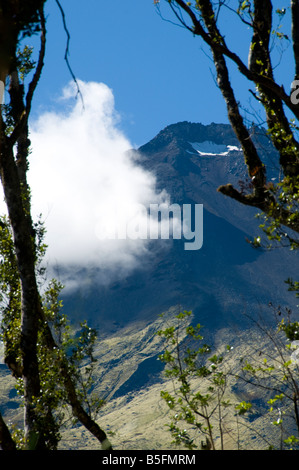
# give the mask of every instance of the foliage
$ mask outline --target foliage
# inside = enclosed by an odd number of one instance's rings
[[[0,1],[0,7],[2,11],[3,16],[7,18],[14,18],[14,27],[19,39],[32,35],[40,31],[40,23],[39,12],[43,7],[46,1],[47,0],[28,0],[24,2],[17,0],[8,2],[5,0]]]
[[[275,8],[275,4],[269,0],[263,0],[259,2],[239,1],[234,5],[227,1],[196,0],[188,2],[181,0],[167,0],[155,2],[157,11],[162,15],[161,10],[163,4],[167,4],[178,23],[209,47],[215,68],[217,83],[227,107],[227,115],[242,149],[250,183],[244,192],[244,184],[239,190],[230,183],[219,187],[218,191],[245,205],[249,205],[261,210],[260,217],[264,217],[264,221],[261,225],[271,244],[275,241],[285,244],[287,241],[293,249],[298,247],[299,220],[298,214],[299,188],[298,180],[299,166],[298,120],[299,112],[296,87],[299,83],[299,50],[298,19],[299,5],[297,1],[292,2],[290,8]],[[249,112],[258,125],[267,126],[267,134],[275,149],[275,161],[267,166],[259,154],[259,148],[256,144],[251,120],[250,127],[246,123],[247,118],[242,115],[245,105],[236,99],[236,93],[230,81],[231,64],[237,65],[238,73],[254,86],[254,90],[248,89],[255,100],[257,111]],[[290,44],[293,49],[293,60],[294,70],[293,83],[282,84],[275,80],[275,69],[280,65],[281,57]],[[229,40],[230,30],[224,30],[229,21],[244,25],[244,38],[250,38],[246,47],[246,40],[241,50]],[[269,179],[268,170],[272,170],[273,165],[278,169],[276,181]],[[261,237],[255,237],[253,245],[260,246]]]
[[[30,46],[26,45],[21,49],[19,49],[17,53],[18,67],[20,78],[23,83],[25,81],[24,80],[29,73],[35,68],[36,64],[36,62],[32,60],[33,47],[28,47]]]
[[[171,410],[175,412],[171,419],[169,429],[176,445],[180,444],[189,449],[202,448],[216,449],[215,435],[220,435],[221,449],[224,450],[224,424],[227,409],[234,406],[226,396],[228,382],[229,370],[224,367],[224,356],[220,354],[211,354],[211,347],[202,342],[203,338],[201,331],[202,327],[199,323],[195,326],[190,325],[191,312],[185,311],[175,316],[175,324],[159,331],[158,335],[164,338],[166,349],[159,359],[166,364],[165,377],[172,379],[173,387],[172,393],[162,390],[161,395]],[[234,405],[235,415],[243,415],[250,411],[251,405],[243,402]],[[227,346],[225,351],[229,352],[231,348]],[[206,442],[200,440],[204,437]],[[181,423],[186,427],[182,428]]]
[[[225,436],[228,432],[238,448],[251,446],[249,442],[240,441],[240,431],[244,426],[261,439],[267,449],[299,449],[299,389],[298,376],[299,358],[297,354],[299,343],[293,340],[299,338],[299,324],[291,321],[290,310],[286,309],[288,317],[277,322],[273,332],[271,326],[258,323],[258,329],[263,334],[242,352],[235,351],[233,358],[234,366],[229,365],[229,356],[225,354],[212,354],[211,348],[202,342],[201,325],[190,326],[191,312],[179,313],[170,326],[157,333],[165,339],[165,350],[159,359],[166,364],[165,376],[172,381],[172,391],[164,390],[161,395],[173,413],[168,428],[176,445],[182,445],[189,449],[206,448],[214,450],[220,446],[221,450],[225,450]],[[234,389],[235,396],[253,396],[253,400],[243,399],[239,402],[231,396]],[[255,425],[256,418],[263,418],[263,429],[259,430]],[[226,354],[233,348],[226,346]],[[268,427],[277,427],[277,432]],[[235,420],[234,431],[232,424]],[[207,442],[202,441],[203,436]]]
[[[10,102],[0,107],[0,144],[1,148],[0,173],[9,218],[1,220],[1,275],[0,283],[2,319],[2,339],[4,343],[6,363],[17,380],[24,407],[24,435],[23,444],[25,449],[43,450],[56,448],[60,439],[59,430],[63,418],[65,405],[69,405],[72,415],[94,435],[106,449],[112,449],[105,433],[91,416],[92,407],[89,398],[94,364],[93,351],[95,332],[83,323],[79,332],[72,332],[64,317],[60,315],[61,304],[58,299],[62,287],[54,280],[47,286],[42,295],[45,272],[42,261],[45,250],[43,239],[44,230],[43,225],[32,221],[30,190],[27,180],[30,153],[29,120],[33,97],[43,69],[46,43],[46,21],[44,9],[45,0],[13,1],[0,0],[0,47],[1,51],[0,70],[1,80],[6,83]],[[12,434],[0,414],[0,448],[13,450],[16,446],[12,436],[20,436],[20,431]],[[20,41],[27,36],[31,36],[39,31],[40,45],[36,64],[31,57],[33,49],[26,47],[20,50]],[[32,75],[26,90],[24,81],[30,75]],[[64,18],[64,13],[59,1],[55,0]],[[102,402],[94,399],[97,411]]]
[[[87,412],[95,418],[104,402],[91,393],[94,381],[94,368],[96,361],[94,354],[94,347],[96,339],[96,331],[88,326],[86,322],[81,322],[79,331],[74,331],[62,310],[63,304],[59,297],[63,286],[53,278],[48,284],[42,296],[42,303],[44,315],[44,322],[40,321],[38,336],[38,363],[40,375],[40,395],[34,399],[34,405],[46,442],[48,449],[56,449],[61,438],[60,431],[68,412],[69,402],[64,383],[64,375],[60,364],[67,363],[69,373],[76,386],[77,396]],[[5,354],[5,359],[9,366],[14,369],[17,390],[20,397],[24,397],[24,384],[21,372],[21,338],[20,334],[21,312],[21,293],[13,242],[9,222],[4,216],[0,224],[0,300],[1,332],[0,339],[4,342]],[[42,258],[45,252],[45,246],[43,242],[44,228],[40,222],[36,226],[38,242],[38,271],[44,273],[40,266]],[[47,330],[44,326],[43,322],[51,329],[56,347],[50,348],[48,344]],[[24,437],[21,429],[15,429],[14,434],[20,447],[24,446]]]
[[[155,2],[157,10],[161,13],[162,3],[167,4],[178,23],[209,47],[215,68],[217,83],[227,107],[228,118],[240,144],[247,169],[248,179],[246,183],[241,182],[240,188],[236,188],[230,183],[219,187],[217,191],[245,205],[251,206],[262,211],[256,216],[263,219],[260,227],[266,238],[266,248],[289,246],[292,250],[299,249],[299,153],[298,130],[299,110],[297,97],[299,80],[299,1],[293,1],[289,8],[275,8],[275,3],[270,0],[262,0],[258,2],[240,1],[234,5],[227,1],[196,0],[187,2],[183,0],[166,0]],[[245,364],[243,371],[250,375],[253,385],[267,391],[275,391],[268,404],[272,413],[276,405],[280,415],[272,422],[281,429],[281,447],[286,446],[296,447],[299,437],[292,434],[285,436],[285,415],[290,412],[296,423],[295,428],[298,432],[299,415],[297,403],[299,396],[297,380],[297,363],[290,360],[290,344],[285,343],[288,339],[294,343],[298,340],[298,322],[281,320],[278,324],[277,332],[271,336],[270,331],[264,330],[265,335],[270,338],[276,354],[272,357],[271,350],[265,352],[264,362],[260,363],[259,354]],[[236,91],[230,81],[230,64],[237,66],[238,72],[254,86],[254,90],[249,90],[260,113],[250,113],[259,124],[266,127],[267,135],[276,151],[268,167],[262,159],[251,127],[247,126],[242,113],[244,106],[236,98]],[[292,45],[293,57],[293,83],[283,84],[276,80],[277,55],[278,47],[282,55],[287,44]],[[229,41],[229,31],[221,32],[226,27],[228,14],[232,20],[243,24],[249,39],[246,58],[242,57],[244,50],[240,51],[233,42]],[[251,242],[254,247],[263,247],[264,243],[260,234]],[[298,281],[288,280],[290,290],[298,290]],[[274,166],[277,170],[276,179],[269,179],[268,173]],[[278,331],[282,336],[284,341],[278,342]]]
[[[299,449],[299,409],[298,405],[299,397],[299,383],[298,379],[299,365],[298,347],[299,331],[299,323],[292,320],[292,312],[289,308],[285,308],[285,316],[282,317],[284,311],[280,308],[274,310],[276,319],[274,328],[261,319],[255,324],[262,333],[262,337],[268,341],[262,340],[258,349],[247,350],[246,357],[240,357],[241,372],[239,376],[246,384],[249,390],[259,390],[261,394],[260,404],[267,409],[273,426],[277,427],[277,441],[271,444],[271,448],[284,449]]]
[[[269,185],[269,192],[273,195],[273,202],[267,214],[261,213],[257,214],[257,217],[264,219],[260,226],[268,241],[267,248],[270,249],[274,246],[288,246],[291,250],[295,250],[299,248],[299,241],[295,234],[282,225],[278,215],[281,208],[289,212],[289,222],[292,223],[297,224],[299,220],[299,176],[286,176],[282,181],[276,184]],[[254,239],[253,244],[256,247],[264,246],[260,236]]]

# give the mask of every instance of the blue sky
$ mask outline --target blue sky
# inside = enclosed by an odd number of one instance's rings
[[[202,45],[198,38],[194,38],[190,33],[160,18],[152,0],[108,1],[88,0],[84,3],[80,0],[61,0],[71,36],[69,59],[75,74],[80,80],[102,82],[112,89],[115,100],[115,107],[121,118],[121,126],[132,142],[137,145],[144,144],[156,135],[165,126],[183,120],[207,124],[211,122],[227,122],[225,105],[213,79],[213,64],[201,49]],[[44,72],[36,94],[34,112],[40,112],[41,108],[55,106],[55,100],[71,77],[64,60],[66,37],[62,24],[60,13],[54,0],[47,0],[48,28],[47,51]],[[173,19],[170,10],[163,8],[166,18]]]
[[[107,1],[89,0],[61,0],[71,37],[69,58],[75,74],[80,80],[102,82],[112,89],[115,100],[115,107],[121,118],[120,125],[132,143],[138,146],[145,143],[155,136],[161,129],[170,124],[185,120],[207,124],[211,122],[227,122],[226,108],[221,95],[214,82],[214,67],[208,56],[208,50],[197,37],[182,28],[164,20],[159,16],[152,0]],[[66,37],[62,24],[60,13],[54,0],[48,0],[46,6],[48,31],[47,52],[44,71],[35,99],[34,116],[44,108],[58,105],[54,102],[61,90],[70,80],[70,75],[64,60]],[[239,20],[233,23],[231,14],[227,10],[222,24],[230,46],[242,54],[243,60],[247,62],[249,31]],[[232,69],[232,80],[238,91],[237,95],[241,100],[252,100],[247,92],[249,85]],[[279,68],[287,86],[290,86],[292,70],[287,54]],[[161,11],[166,20],[175,20],[167,4],[161,1]],[[245,101],[245,105],[250,107],[250,103]],[[281,2],[273,1],[277,5]]]
[[[91,0],[61,0],[71,38],[69,59],[84,97],[85,108],[75,99],[72,79],[64,59],[66,38],[59,9],[54,0],[47,0],[46,7],[48,32],[45,65],[33,102],[30,125],[31,151],[28,178],[31,188],[33,217],[41,213],[47,229],[48,256],[49,266],[62,265],[68,269],[68,278],[62,281],[70,287],[76,287],[76,266],[101,266],[102,282],[131,271],[143,260],[148,248],[147,240],[102,240],[102,232],[113,230],[117,213],[126,224],[138,213],[138,208],[154,203],[173,203],[165,192],[157,192],[154,176],[140,168],[126,151],[146,143],[168,125],[184,120],[206,124],[213,122],[228,122],[224,101],[214,81],[214,69],[206,47],[187,31],[163,19],[158,15],[152,0],[107,1]],[[223,24],[229,45],[242,54],[243,60],[247,62],[249,31],[239,22],[232,23],[230,16],[225,16]],[[231,80],[237,91],[237,96],[250,108],[248,85],[233,67]],[[286,86],[290,86],[293,74],[289,49],[280,65],[281,76]],[[174,19],[166,3],[161,13],[170,20]],[[37,39],[25,41],[33,46],[39,43]]]

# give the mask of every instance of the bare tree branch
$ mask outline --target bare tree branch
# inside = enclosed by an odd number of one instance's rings
[[[193,10],[182,0],[172,0],[172,2],[177,3],[189,16],[193,24],[193,27],[188,26],[188,30],[192,30],[192,33],[201,37],[208,45],[232,60],[237,66],[240,72],[249,80],[253,82],[257,85],[260,85],[265,87],[283,101],[285,105],[289,108],[297,119],[299,119],[299,107],[291,101],[291,97],[285,92],[284,87],[279,85],[272,79],[266,76],[257,74],[249,69],[237,54],[231,51],[226,44],[222,35],[216,42],[215,37],[211,37],[210,34],[205,31]],[[204,5],[211,2],[202,1],[201,4]]]
[[[28,121],[33,95],[40,77],[44,62],[46,29],[43,10],[41,6],[37,9],[39,17],[35,14],[35,20],[40,21],[41,31],[41,44],[38,62],[24,102],[24,90],[20,84],[17,72],[16,51],[18,40],[18,33],[13,38],[12,52],[6,62],[2,58],[0,49],[0,77],[11,74],[10,94],[12,107],[12,116],[16,125],[10,137],[5,134],[5,125],[1,111],[0,116],[0,175],[5,197],[12,232],[18,271],[21,288],[21,330],[20,348],[22,356],[22,364],[14,364],[13,358],[7,358],[7,362],[16,376],[22,376],[24,387],[24,411],[25,439],[28,445],[32,445],[35,450],[46,449],[45,438],[35,405],[35,400],[40,394],[40,384],[39,365],[37,353],[37,337],[41,320],[44,322],[42,306],[37,284],[35,268],[36,252],[34,232],[30,209],[30,198],[26,191],[27,187],[26,182],[27,161],[29,141],[28,136]],[[60,365],[66,390],[73,413],[81,422],[101,443],[104,449],[111,449],[111,445],[106,435],[84,410],[78,398],[75,385],[69,372],[67,362]],[[48,346],[56,347],[49,327],[46,324]],[[2,434],[0,438],[6,440],[6,427],[0,422]],[[18,150],[16,160],[14,153],[14,144],[18,142]],[[1,7],[0,3],[0,27],[2,23]],[[44,3],[40,0],[36,1],[36,6]],[[0,34],[0,47],[2,43]]]
[[[59,0],[55,0],[58,7],[61,13],[64,29],[66,33],[67,37],[67,41],[64,59],[65,59],[67,66],[75,84],[76,84],[77,90],[77,95],[79,95],[81,99],[83,107],[84,107],[84,102],[82,94],[76,77],[73,71],[68,58],[69,54],[70,35],[66,22],[65,14],[61,4]]]
[[[251,27],[253,31],[250,47],[249,62],[247,67],[239,56],[227,47],[224,37],[219,30],[214,9],[214,5],[211,0],[197,0],[194,8],[191,3],[183,0],[170,0],[170,4],[174,12],[174,4],[184,12],[191,21],[192,26],[188,25],[186,19],[182,20],[180,15],[176,12],[176,16],[194,35],[198,35],[210,47],[217,74],[217,83],[226,102],[228,115],[234,131],[242,147],[245,162],[247,166],[254,193],[246,195],[229,184],[221,186],[218,191],[244,204],[259,208],[270,217],[295,231],[299,233],[299,224],[296,209],[280,202],[279,197],[270,192],[266,177],[266,169],[261,161],[256,148],[243,121],[240,111],[240,105],[235,98],[234,91],[230,83],[226,58],[232,60],[237,66],[241,74],[254,83],[258,91],[255,96],[263,106],[266,114],[268,128],[271,139],[280,155],[280,163],[285,177],[295,178],[299,172],[299,145],[290,126],[284,110],[285,104],[299,120],[299,107],[291,101],[291,96],[287,95],[283,87],[277,84],[274,79],[270,53],[270,37],[272,30],[272,2],[268,0],[254,0],[250,4]],[[298,33],[298,0],[293,0],[293,36]],[[298,57],[294,58],[298,67]],[[295,50],[297,55],[298,50],[296,45]],[[236,11],[240,17],[240,11]]]

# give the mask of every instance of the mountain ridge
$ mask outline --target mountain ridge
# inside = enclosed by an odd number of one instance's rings
[[[249,343],[252,324],[248,317],[260,316],[271,321],[272,311],[267,304],[286,306],[296,309],[296,298],[287,289],[283,281],[289,277],[297,278],[298,254],[285,249],[269,251],[255,249],[245,240],[260,233],[256,211],[220,194],[217,189],[220,184],[246,184],[246,167],[238,143],[230,126],[225,124],[205,125],[185,122],[169,125],[149,142],[132,152],[132,156],[139,165],[155,175],[158,191],[166,190],[172,203],[185,204],[203,204],[203,247],[196,251],[184,251],[184,240],[153,240],[146,251],[141,253],[141,263],[134,271],[104,285],[96,283],[98,267],[81,269],[80,276],[90,278],[89,289],[84,286],[69,294],[62,292],[65,313],[74,325],[85,318],[91,327],[96,328],[99,336],[95,351],[98,367],[93,389],[108,402],[102,410],[99,419],[109,431],[116,432],[116,448],[135,449],[160,449],[173,448],[164,426],[169,422],[168,411],[160,395],[161,389],[166,386],[161,374],[162,368],[157,358],[163,347],[156,334],[159,328],[164,327],[160,314],[165,311],[170,320],[180,310],[193,310],[192,322],[202,324],[205,343],[223,346],[235,342],[245,348]],[[97,448],[97,444],[80,425],[65,432],[66,442],[61,443],[62,448],[73,449]],[[260,137],[260,147],[264,161],[270,162],[270,169],[274,178],[279,170],[275,162],[275,154],[263,130],[253,129],[254,135]],[[18,405],[17,397],[10,395],[2,406],[8,417],[15,416],[15,410]],[[11,388],[7,370],[0,369],[4,393]],[[258,446],[258,441],[254,435],[251,444]],[[259,348],[261,343],[253,343],[253,347]],[[240,359],[236,351],[235,360]]]
[[[213,142],[218,145],[239,147],[230,125],[213,123],[207,126],[186,121],[168,126],[149,142],[132,152],[133,157],[139,165],[156,176],[157,191],[166,190],[170,197],[170,202],[180,204],[203,204],[204,212],[203,230],[204,234],[203,248],[191,254],[183,249],[183,240],[152,240],[146,253],[142,254],[142,261],[135,271],[105,287],[101,286],[94,287],[87,295],[84,291],[67,300],[68,310],[78,316],[87,310],[88,319],[101,330],[115,331],[129,323],[137,321],[151,322],[163,311],[175,305],[202,313],[211,328],[222,327],[240,320],[240,312],[246,309],[253,311],[260,305],[265,305],[271,300],[278,303],[289,302],[294,306],[294,301],[283,284],[283,280],[296,274],[294,259],[297,255],[284,250],[269,253],[254,250],[245,240],[260,233],[259,222],[255,217],[257,210],[245,206],[217,192],[219,185],[229,183],[235,184],[246,183],[247,172],[242,153],[238,150],[217,154],[200,154],[191,143]],[[264,161],[273,158],[273,172],[277,171],[275,163],[275,152],[263,130],[253,127],[252,132],[256,139],[260,138]],[[265,285],[262,293],[260,290],[260,281]]]

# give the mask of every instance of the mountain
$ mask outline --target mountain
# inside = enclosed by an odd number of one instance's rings
[[[237,186],[248,186],[246,170],[238,142],[230,126],[222,124],[203,125],[196,123],[182,122],[168,126],[149,142],[132,152],[132,156],[140,167],[155,175],[157,192],[166,191],[172,204],[203,205],[203,244],[199,250],[185,250],[185,239],[151,240],[147,250],[141,251],[140,264],[128,274],[120,273],[118,280],[101,284],[95,282],[100,268],[91,270],[81,268],[80,274],[84,280],[90,279],[88,290],[85,282],[73,292],[62,293],[65,312],[73,323],[86,318],[90,326],[98,329],[99,339],[95,352],[97,363],[93,390],[107,402],[99,417],[99,423],[109,432],[113,433],[113,446],[118,449],[171,449],[171,437],[165,430],[165,424],[169,422],[168,408],[159,394],[170,386],[162,373],[163,367],[157,356],[162,352],[163,344],[155,333],[165,326],[161,313],[166,312],[165,319],[170,321],[179,308],[193,311],[193,321],[202,323],[205,342],[224,348],[226,344],[235,344],[230,361],[235,365],[248,349],[253,351],[261,347],[263,338],[251,334],[252,323],[246,318],[260,316],[272,320],[272,311],[267,304],[287,306],[296,310],[296,299],[283,282],[290,277],[298,280],[298,254],[282,247],[271,251],[254,249],[246,240],[260,234],[259,221],[255,216],[256,211],[218,193],[217,188],[222,184],[231,183]],[[12,388],[12,379],[5,365],[0,363],[1,408],[7,421],[23,420],[16,412],[20,399]],[[81,425],[64,430],[61,449],[79,449],[98,448],[98,443]],[[278,178],[277,155],[263,130],[253,127],[251,131],[272,178]],[[256,419],[258,434],[249,435],[247,428],[242,429],[242,438],[250,447],[263,448],[262,434],[271,440],[264,420]],[[229,393],[236,393],[238,401],[249,399],[236,385]],[[233,449],[235,444],[229,442],[227,447]],[[232,403],[236,400],[234,395],[229,397]]]
[[[238,186],[247,186],[246,170],[238,143],[230,126],[221,124],[204,125],[195,123],[182,122],[168,126],[149,142],[133,152],[138,164],[156,176],[157,191],[166,190],[173,204],[203,204],[203,246],[198,250],[184,250],[184,240],[152,240],[149,252],[144,253],[141,265],[129,275],[109,285],[95,287],[64,299],[65,306],[80,319],[85,312],[90,323],[98,329],[100,340],[95,352],[98,363],[94,386],[94,391],[108,402],[98,419],[113,436],[113,442],[118,449],[173,449],[170,436],[164,429],[169,420],[169,410],[160,395],[161,390],[171,390],[171,380],[165,379],[161,362],[157,358],[164,346],[155,333],[166,325],[163,321],[170,321],[179,308],[193,311],[193,321],[203,324],[204,341],[222,351],[228,343],[234,346],[230,362],[235,364],[250,351],[259,350],[266,338],[255,331],[249,317],[273,320],[269,304],[292,307],[296,312],[296,297],[288,291],[284,282],[289,277],[298,278],[298,254],[283,248],[268,251],[255,249],[246,241],[261,233],[255,209],[243,206],[217,192],[218,187],[229,182]],[[267,415],[255,417],[253,431],[242,427],[242,438],[247,448],[262,449],[265,445],[262,435],[274,443],[277,437],[273,426],[268,426]],[[270,173],[269,178],[278,178],[277,156],[263,129],[252,128],[251,132]],[[63,448],[97,448],[97,443],[80,427],[68,433]],[[232,403],[253,398],[237,383],[228,392]],[[235,443],[226,436],[225,448],[234,449]],[[166,320],[158,316],[166,311]],[[261,403],[266,397],[263,389]]]
[[[256,250],[246,240],[262,233],[258,226],[260,222],[255,216],[256,211],[218,193],[217,188],[222,184],[248,185],[246,169],[238,142],[230,125],[213,123],[209,125],[181,122],[167,127],[149,142],[133,152],[133,156],[141,167],[154,174],[158,191],[166,190],[171,202],[180,205],[189,204],[193,207],[197,204],[203,204],[203,246],[197,250],[184,250],[184,239],[152,240],[149,251],[143,254],[142,262],[132,273],[106,286],[95,286],[64,296],[65,306],[74,319],[85,317],[101,332],[114,332],[134,322],[145,325],[155,320],[160,313],[174,306],[193,311],[196,317],[214,333],[218,329],[245,326],[244,312],[249,315],[260,313],[267,316],[272,314],[267,307],[270,300],[273,304],[295,307],[296,303],[293,294],[289,293],[284,282],[289,277],[297,278],[298,255],[282,247],[272,251]],[[253,127],[251,131],[264,161],[270,171],[269,178],[278,178],[279,171],[277,155],[263,129]]]

